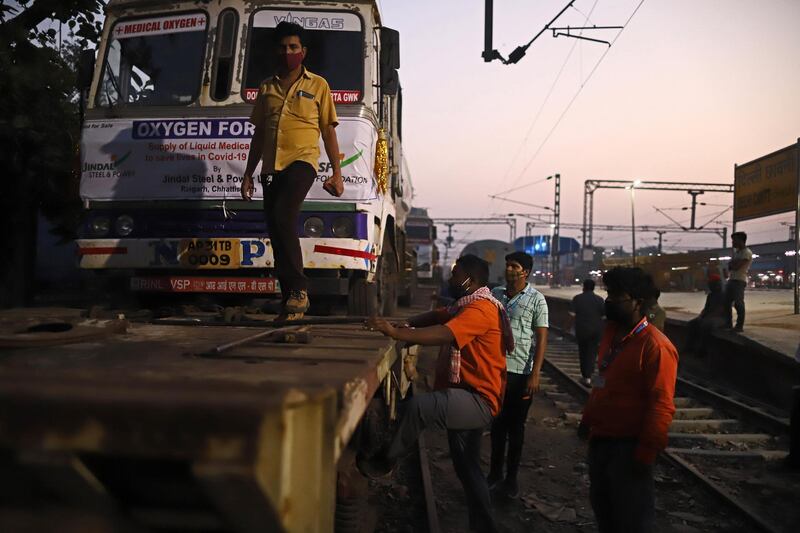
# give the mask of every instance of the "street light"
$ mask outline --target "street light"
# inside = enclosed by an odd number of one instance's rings
[[[631,209],[631,223],[632,245],[632,263],[635,268],[636,265],[636,247],[635,224],[635,196],[634,192],[635,188],[641,184],[641,180],[635,180],[630,186],[625,188],[630,189]]]

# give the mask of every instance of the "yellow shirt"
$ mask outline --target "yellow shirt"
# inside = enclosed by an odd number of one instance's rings
[[[250,119],[257,128],[264,128],[264,143],[262,155],[262,173],[269,173],[283,170],[295,161],[304,161],[317,168],[320,154],[319,145],[320,131],[331,125],[335,126],[339,123],[327,80],[303,68],[303,72],[287,93],[283,92],[277,75],[262,82]]]

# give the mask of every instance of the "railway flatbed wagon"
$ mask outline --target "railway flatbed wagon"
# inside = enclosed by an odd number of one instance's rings
[[[379,420],[390,416],[395,397],[408,387],[405,369],[415,356],[378,334],[354,324],[267,329],[140,324],[111,321],[105,324],[33,328],[34,333],[19,334],[21,324],[54,323],[54,315],[21,321],[0,320],[0,405],[0,531],[217,531],[221,532],[334,531],[338,485],[365,483],[353,469],[356,434],[365,412],[380,412]]]

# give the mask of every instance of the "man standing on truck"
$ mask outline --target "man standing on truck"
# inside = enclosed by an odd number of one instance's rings
[[[297,228],[297,223],[302,203],[317,176],[320,135],[333,168],[332,176],[325,181],[323,187],[330,194],[337,197],[342,195],[344,188],[340,165],[340,154],[335,128],[339,123],[328,83],[325,79],[308,71],[303,65],[307,52],[303,39],[304,29],[297,24],[281,21],[273,31],[277,64],[276,74],[262,82],[250,119],[255,127],[241,189],[242,198],[250,202],[254,191],[253,174],[260,160],[265,214],[275,263],[275,272],[280,284],[283,306],[278,320],[293,320],[301,318],[309,308],[308,281],[303,272],[303,260]]]
[[[396,433],[391,443],[371,458],[359,457],[358,468],[367,476],[376,477],[390,474],[398,458],[409,452],[425,427],[447,429],[449,446],[454,466],[466,494],[470,529],[482,532],[496,532],[491,509],[489,489],[480,465],[480,444],[483,431],[500,411],[506,375],[506,353],[514,351],[514,339],[505,309],[486,286],[489,276],[489,264],[469,253],[456,261],[449,284],[451,294],[458,300],[450,306],[418,315],[401,324],[392,324],[383,319],[374,317],[367,321],[367,327],[394,339],[413,344],[441,346],[436,373],[435,392],[416,394],[406,404]]]
[[[725,324],[728,329],[733,326],[731,305],[735,308],[737,313],[736,325],[733,329],[737,332],[742,332],[745,318],[745,311],[744,294],[748,279],[748,272],[752,261],[753,253],[746,245],[747,236],[745,232],[736,232],[731,235],[734,252],[732,259],[729,263],[729,275],[725,290]]]
[[[514,351],[506,353],[507,381],[502,408],[491,428],[491,455],[490,470],[487,480],[490,490],[498,490],[508,498],[515,499],[520,495],[518,475],[525,435],[525,426],[533,395],[539,391],[540,374],[546,351],[549,322],[547,303],[543,294],[531,286],[527,280],[533,265],[533,257],[523,252],[517,251],[505,256],[506,266],[505,271],[506,287],[495,287],[491,294],[505,306],[514,337]],[[503,475],[505,461],[505,478]]]

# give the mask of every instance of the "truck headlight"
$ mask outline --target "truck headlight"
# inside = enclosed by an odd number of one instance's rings
[[[315,216],[313,216],[306,219],[303,226],[304,233],[306,237],[317,238],[322,236],[324,228],[324,223],[322,219]]]
[[[94,218],[91,223],[91,230],[94,235],[100,237],[108,235],[110,228],[110,221],[108,217],[99,216]]]
[[[120,236],[125,237],[129,235],[133,232],[134,228],[134,222],[133,218],[128,215],[122,215],[116,218],[115,225],[115,230],[116,234]]]
[[[354,232],[354,224],[353,220],[349,217],[339,217],[334,220],[332,227],[332,232],[335,237],[344,238],[349,238],[353,236]]]

